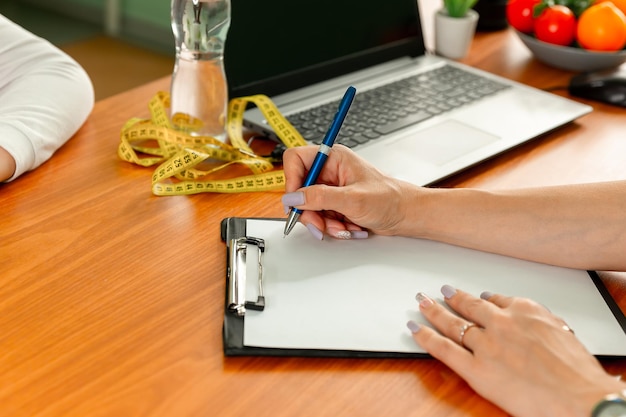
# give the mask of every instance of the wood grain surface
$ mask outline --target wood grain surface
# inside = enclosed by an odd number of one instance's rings
[[[83,128],[41,168],[0,187],[0,417],[80,417],[293,416],[505,416],[504,412],[475,394],[457,375],[435,360],[346,359],[223,357],[222,342],[226,248],[220,240],[219,223],[226,216],[284,216],[279,193],[215,194],[156,198],[150,188],[152,170],[121,161],[116,154],[121,126],[132,117],[148,117],[148,100],[158,91],[170,88],[167,77],[99,102]],[[437,186],[499,188],[624,179],[626,146],[624,110],[590,102],[596,110],[571,124],[450,178]],[[511,31],[478,34],[466,63],[539,88],[564,86],[572,74],[537,63]],[[625,274],[604,273],[604,281],[624,311],[626,304]],[[626,371],[626,360],[604,360],[605,367],[615,374]]]

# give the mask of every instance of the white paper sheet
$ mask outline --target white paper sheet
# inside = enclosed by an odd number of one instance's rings
[[[590,352],[597,355],[626,355],[626,335],[586,271],[555,267],[424,240],[396,237],[371,236],[367,239],[342,241],[328,238],[322,241],[316,241],[300,223],[287,238],[283,238],[284,221],[247,220],[247,237],[264,238],[266,247],[263,264],[266,308],[261,312],[247,310],[245,317],[244,344],[248,346],[278,348],[347,350],[381,352],[424,352],[413,341],[406,326],[408,320],[426,323],[419,312],[415,294],[421,290],[442,303],[441,285],[448,284],[477,295],[486,290],[502,294],[529,297],[543,304],[567,322]],[[247,256],[247,276],[257,278],[256,255]],[[258,283],[256,279],[247,279],[247,299],[256,299]]]

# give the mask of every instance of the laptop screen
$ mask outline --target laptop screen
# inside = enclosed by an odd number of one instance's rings
[[[232,18],[225,48],[225,64],[230,98],[255,94],[275,95],[403,56],[418,56],[425,52],[416,0],[322,0],[310,1],[276,0],[265,1],[253,0],[231,0]]]

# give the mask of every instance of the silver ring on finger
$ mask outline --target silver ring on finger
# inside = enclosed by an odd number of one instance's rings
[[[469,323],[464,324],[461,328],[459,336],[459,343],[462,347],[467,348],[464,343],[463,340],[465,335],[470,328],[477,326],[476,324],[472,322],[467,322]]]

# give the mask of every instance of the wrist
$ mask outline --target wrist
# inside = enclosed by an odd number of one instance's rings
[[[0,183],[10,178],[14,175],[16,168],[16,164],[15,160],[11,154],[7,151],[4,148],[0,147]]]
[[[420,238],[424,237],[424,227],[427,223],[426,216],[427,209],[425,207],[428,196],[432,190],[401,181],[398,181],[398,199],[399,203],[396,212],[398,216],[395,228],[392,232],[393,235],[397,235],[415,238]]]
[[[403,220],[402,235],[417,238],[453,243],[456,235],[465,233],[458,227],[459,223],[457,208],[457,200],[460,194],[464,194],[464,190],[458,189],[453,190],[441,188],[418,187],[414,186],[409,191],[410,198],[403,198],[408,205],[407,214]]]
[[[573,416],[588,417],[606,417],[601,414],[597,415],[598,407],[607,397],[611,398],[614,394],[623,393],[626,389],[626,385],[619,376],[613,376],[603,372],[602,374],[588,375],[587,383],[581,385],[578,389],[574,388],[569,391],[569,404],[571,407],[569,411]]]
[[[626,389],[612,393],[605,396],[599,401],[594,406],[591,413],[591,417],[626,417]]]

